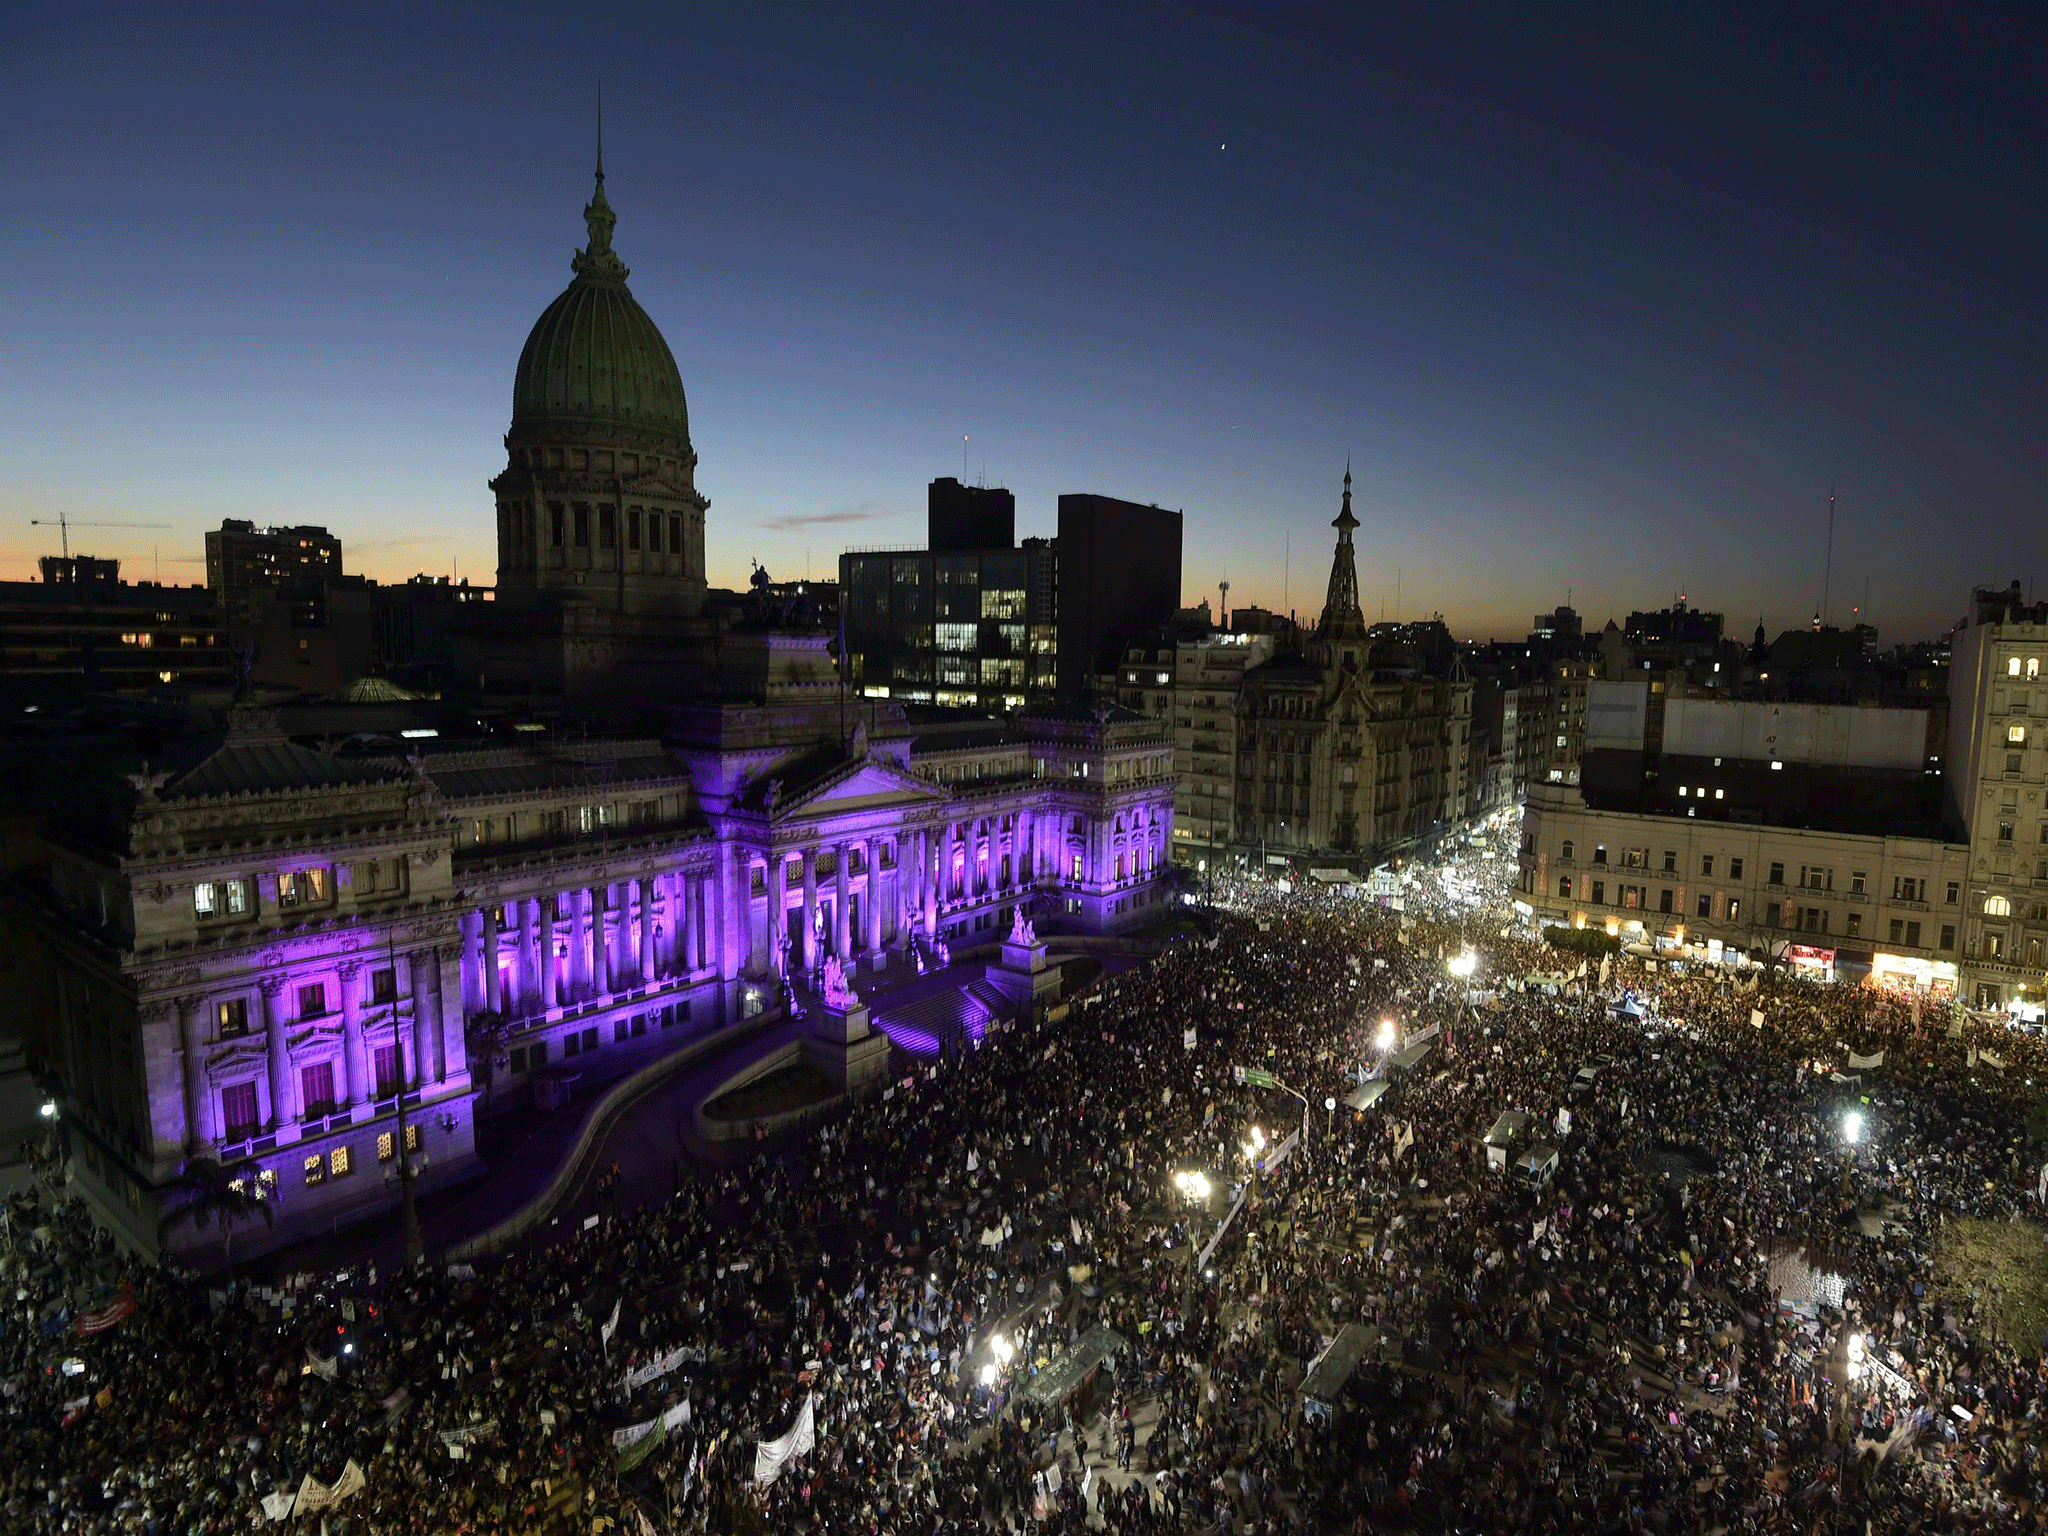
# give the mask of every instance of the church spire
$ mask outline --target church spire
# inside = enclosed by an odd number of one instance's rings
[[[1324,608],[1319,629],[1325,638],[1345,634],[1362,635],[1365,629],[1360,603],[1352,534],[1359,523],[1352,510],[1352,474],[1347,460],[1340,513],[1331,521],[1338,534]]]
[[[602,143],[602,92],[599,86],[595,183],[593,197],[583,212],[589,243],[572,258],[572,268],[580,277],[623,282],[630,272],[611,248],[611,237],[616,221],[605,194]]]

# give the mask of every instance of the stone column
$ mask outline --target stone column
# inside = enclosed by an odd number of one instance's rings
[[[539,946],[538,899],[525,897],[519,904],[520,926],[519,951],[521,959],[517,970],[519,993],[514,1011],[523,1016],[545,1005],[545,966]]]
[[[627,883],[623,881],[605,881],[604,886],[604,990],[609,991],[623,991],[627,982],[627,970],[631,965],[629,945],[633,940],[633,929],[627,918]],[[625,543],[625,530],[621,530],[621,543]]]
[[[343,1078],[338,1099],[341,1108],[351,1108],[367,1098],[363,1065],[363,1039],[361,1021],[362,1000],[359,989],[364,966],[360,960],[346,960],[338,966],[343,1020],[343,1048],[341,1054]]]
[[[712,872],[702,871],[690,879],[691,895],[689,918],[694,970],[701,972],[712,969],[711,908],[714,898]]]
[[[695,880],[686,872],[678,872],[672,879],[675,907],[673,916],[676,969],[679,975],[688,976],[697,969],[696,955]]]
[[[499,943],[499,908],[495,903],[485,907],[481,913],[481,959],[484,983],[484,1006],[493,1013],[504,1012],[503,986],[500,968]]]
[[[589,890],[579,886],[570,892],[568,923],[568,993],[564,1001],[581,1001],[587,994],[590,974],[588,934],[586,928],[586,914],[589,903]]]
[[[537,919],[539,931],[538,953],[540,966],[540,975],[537,1006],[543,1009],[558,1007],[561,1001],[562,986],[556,950],[559,942],[555,915],[558,894],[551,890],[543,893],[537,900]]]
[[[720,846],[718,856],[716,913],[719,973],[721,980],[729,984],[737,980],[739,974],[740,924],[745,915],[745,893],[738,889],[739,876],[735,872],[734,851],[729,844]],[[728,1001],[734,995],[727,992]]]
[[[803,899],[803,968],[806,973],[814,971],[819,963],[816,929],[818,886],[817,877],[817,849],[807,846],[802,853]]]
[[[851,845],[842,843],[836,848],[835,887],[835,908],[833,928],[833,953],[845,964],[851,957],[849,898]]]
[[[866,936],[866,947],[873,962],[879,965],[882,948],[881,899],[882,885],[879,856],[880,840],[870,837],[861,843],[866,882],[864,901],[864,913]]]
[[[464,1008],[468,1011],[484,1007],[484,984],[480,960],[480,942],[481,912],[473,910],[458,916],[456,923],[461,942],[462,962],[460,982]]]
[[[178,1044],[181,1072],[181,1106],[184,1118],[182,1131],[183,1151],[190,1153],[208,1145],[214,1139],[208,1125],[211,1095],[207,1090],[204,1061],[205,1041],[205,998],[195,995],[177,997]]]
[[[1020,887],[1025,887],[1032,883],[1035,872],[1035,861],[1031,848],[1031,835],[1033,828],[1033,816],[1029,809],[1019,811],[1014,839],[1013,866],[1014,883]]]
[[[393,1043],[400,1048],[400,1091],[409,1091],[422,1081],[422,1067],[430,1034],[438,1034],[442,997],[438,950],[429,948],[407,953],[407,985],[413,1004],[410,1028],[404,1026],[394,1010]]]
[[[639,905],[640,971],[640,985],[647,986],[657,979],[655,897],[656,884],[654,878],[642,878],[637,884]]]
[[[771,865],[769,879],[769,908],[768,941],[772,965],[777,976],[787,976],[788,964],[786,951],[787,865],[787,851],[771,850]]]
[[[280,1016],[279,996],[285,984],[285,977],[267,974],[259,980],[262,1020],[266,1031],[267,1065],[271,1103],[271,1129],[291,1118],[290,1109],[294,1097],[289,1079],[289,1059],[285,1037],[285,1025]]]
[[[921,883],[923,890],[923,924],[927,941],[936,937],[939,884],[938,867],[941,856],[938,846],[941,842],[943,826],[928,828],[922,836],[921,849]]]
[[[608,882],[605,889],[609,918],[607,945],[609,989],[615,992],[623,990],[630,986],[635,948],[632,935],[630,881]]]
[[[443,985],[447,963],[452,959],[451,951],[445,947],[430,951],[433,984],[432,1017],[429,1022],[429,1045],[434,1082],[444,1082],[448,1076],[450,1060],[466,1060],[464,1021],[459,1015],[451,1016],[444,1006]],[[420,1080],[425,1081],[425,1070],[423,1066]]]

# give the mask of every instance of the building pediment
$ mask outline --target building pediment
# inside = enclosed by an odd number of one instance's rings
[[[209,1081],[216,1084],[236,1081],[263,1074],[267,1068],[265,1051],[260,1041],[239,1042],[216,1049],[205,1059],[205,1071]]]
[[[837,814],[883,808],[915,807],[938,803],[947,796],[916,776],[871,758],[846,764],[792,794],[774,794],[768,805],[771,823],[826,818]]]

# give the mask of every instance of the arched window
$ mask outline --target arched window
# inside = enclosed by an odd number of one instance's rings
[[[1570,898],[1572,894],[1572,877],[1568,875],[1559,876],[1558,895],[1562,898]]]
[[[1561,844],[1560,857],[1565,860],[1571,860],[1574,856],[1574,843],[1570,840],[1566,840]]]
[[[2039,658],[2028,658],[2026,665],[2026,675],[2029,680],[2037,679],[2039,675],[2040,663]]]
[[[2010,899],[2002,895],[1986,896],[1983,908],[1984,915],[1991,917],[2006,917],[2010,915]]]
[[[2008,675],[2014,677],[2021,676],[2021,659],[2015,656],[2010,658],[2008,662]]]

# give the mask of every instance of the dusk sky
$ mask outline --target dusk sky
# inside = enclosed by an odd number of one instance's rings
[[[1058,493],[1091,490],[1186,510],[1185,597],[1319,609],[1346,456],[1355,472],[1366,615],[1444,616],[1459,636],[1516,636],[1569,593],[1592,625],[1685,593],[1742,632],[1804,623],[1821,597],[1828,487],[1838,488],[1833,617],[1864,601],[1888,641],[1937,634],[1961,613],[1968,585],[2048,576],[2048,204],[2041,7],[1810,10],[1244,6],[776,7],[10,7],[0,102],[0,576],[23,580],[58,538],[31,517],[168,523],[167,530],[79,530],[73,549],[121,557],[130,577],[202,581],[201,534],[225,516],[328,525],[354,571],[494,577],[490,477],[501,468],[514,365],[530,324],[567,283],[591,184],[596,88],[604,80],[607,187],[634,294],[666,334],[687,386],[713,585],[742,586],[752,556],[781,577],[831,574],[844,546],[923,543],[925,482],[967,470],[1017,492],[1019,533],[1052,533]]]

